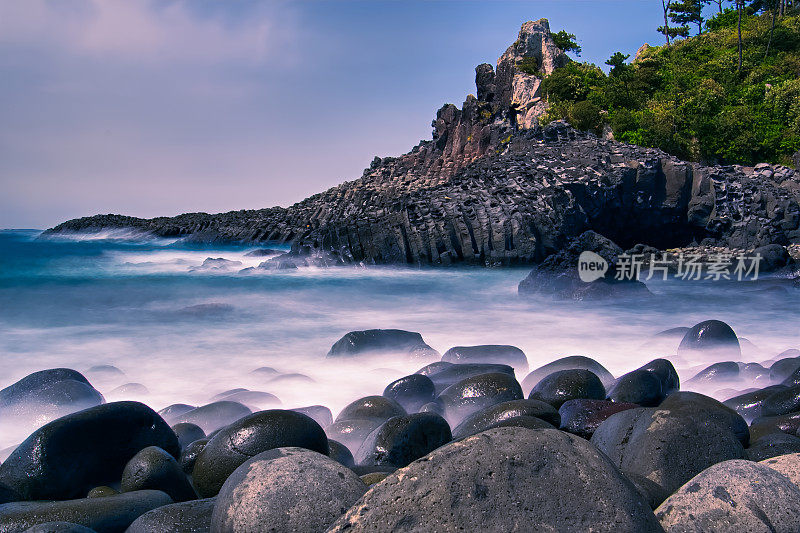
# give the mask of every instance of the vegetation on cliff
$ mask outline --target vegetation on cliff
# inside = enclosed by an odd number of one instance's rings
[[[573,62],[544,78],[542,89],[550,104],[544,122],[564,118],[580,129],[599,132],[608,124],[617,139],[643,146],[660,148],[685,160],[725,164],[790,163],[793,154],[800,150],[800,14],[790,11],[779,16],[767,9],[760,12],[744,11],[741,22],[742,64],[739,70],[739,15],[735,9],[727,9],[705,22],[705,32],[659,47],[643,47],[633,62],[627,63],[628,56],[617,52],[606,63],[612,67],[607,75],[594,64]]]

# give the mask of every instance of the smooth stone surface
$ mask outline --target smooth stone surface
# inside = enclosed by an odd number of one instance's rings
[[[750,436],[748,424],[737,412],[713,398],[698,393],[686,391],[676,391],[669,395],[661,404],[659,408],[678,412],[682,411],[691,416],[703,416],[734,434],[744,447],[747,447],[750,441]]]
[[[786,357],[776,360],[770,367],[770,378],[773,383],[777,383],[781,382],[793,374],[800,369],[800,357],[791,356],[793,357]]]
[[[700,371],[687,382],[687,384],[700,385],[717,382],[722,382],[734,380],[739,378],[740,369],[738,364],[730,361],[713,364]]]
[[[159,447],[151,446],[140,450],[126,465],[123,472],[120,487],[122,492],[130,492],[149,489],[160,490],[166,493],[176,502],[181,502],[196,499],[196,494],[177,461],[170,455]]]
[[[611,401],[626,403],[635,403],[644,407],[654,407],[660,404],[665,396],[662,381],[655,373],[648,370],[635,370],[620,377],[616,382],[609,392],[608,397]]]
[[[760,461],[760,463],[777,471],[791,480],[796,486],[800,487],[800,453],[791,453],[773,457]]]
[[[0,504],[8,503],[11,502],[18,501],[22,498],[16,491],[0,482]]]
[[[189,412],[197,408],[198,407],[186,404],[176,403],[178,404],[172,404],[161,410],[157,413],[168,422],[179,416]]]
[[[465,363],[461,364],[451,364],[428,376],[434,383],[437,395],[442,393],[445,389],[459,382],[469,378],[484,374],[493,373],[505,373],[513,377],[515,376],[514,370],[511,366],[499,364],[475,363]]]
[[[338,357],[348,357],[384,353],[401,353],[413,358],[440,357],[439,353],[425,343],[420,333],[393,329],[372,329],[361,331],[353,331],[346,334],[333,345],[327,354],[327,358]]]
[[[198,407],[182,414],[164,418],[171,424],[175,424],[185,422],[192,423],[200,427],[207,435],[219,429],[235,422],[253,413],[249,408],[242,404],[237,402],[223,400]]]
[[[680,389],[680,379],[676,370],[671,362],[662,358],[658,358],[642,366],[637,370],[644,370],[652,372],[661,382],[663,395],[667,395],[672,392]]]
[[[557,371],[547,376],[536,384],[529,394],[528,399],[542,401],[551,405],[557,410],[564,402],[575,399],[594,399],[601,400],[606,398],[606,391],[600,379],[591,371],[579,369]]]
[[[779,390],[783,389],[782,385],[771,386],[738,395],[724,401],[723,404],[733,409],[742,416],[745,421],[749,423],[761,416],[761,407],[764,400]]]
[[[624,475],[635,487],[642,495],[648,503],[651,509],[655,510],[671,494],[662,487],[646,477],[629,472]]]
[[[118,480],[127,462],[140,450],[149,446],[157,446],[178,457],[180,450],[176,435],[161,417],[146,405],[136,402],[115,402],[94,407],[60,418],[38,429],[19,445],[0,467],[0,479],[27,500],[66,499],[82,497],[93,487]]]
[[[213,510],[211,528],[212,533],[240,533],[262,531],[300,531],[310,533],[323,532],[367,491],[367,486],[354,472],[321,454],[302,449],[289,447],[276,449],[261,453],[250,459],[234,471],[221,489]]]
[[[491,373],[474,376],[460,381],[444,390],[438,397],[444,409],[444,417],[452,426],[456,425],[468,416],[487,407],[511,400],[518,400],[523,398],[521,387],[514,377],[505,373]]]
[[[15,502],[0,506],[0,533],[9,533],[22,531],[35,525],[58,521],[78,524],[89,528],[99,533],[122,533],[137,518],[146,512],[159,507],[173,503],[169,496],[159,491],[147,490],[122,494],[100,498],[93,498],[48,502]]]
[[[747,455],[739,440],[729,431],[709,422],[707,417],[696,417],[682,411],[677,412],[653,408],[637,408],[614,414],[599,426],[590,441],[610,458],[612,462],[624,472],[629,472],[649,478],[670,493],[704,469],[713,464],[730,459],[745,459]]]
[[[441,361],[437,361],[424,366],[415,372],[415,374],[421,374],[419,375],[429,376],[447,368],[453,366],[453,364]]]
[[[485,408],[467,417],[452,430],[453,439],[460,439],[486,430],[505,420],[522,416],[535,417],[554,426],[558,426],[561,421],[559,413],[553,406],[543,401],[526,399],[505,402]]]
[[[31,419],[50,420],[106,402],[103,395],[93,387],[81,373],[68,368],[55,368],[32,373],[0,391],[0,417],[6,419],[17,417],[26,422]]]
[[[761,437],[757,440],[753,442],[747,450],[748,458],[753,461],[762,461],[773,457],[800,452],[800,437],[784,433],[773,433]]]
[[[181,450],[196,440],[204,439],[206,436],[205,432],[200,427],[195,424],[186,422],[184,423],[179,423],[172,426],[172,430],[176,433]]]
[[[275,448],[290,446],[305,448],[324,454],[328,454],[328,440],[323,429],[311,418],[303,414],[284,410],[268,410],[255,413],[224,428],[211,438],[197,457],[192,475],[195,488],[200,496],[206,498],[215,496],[231,473],[243,463],[259,453]]]
[[[434,400],[436,393],[436,389],[432,380],[427,376],[420,374],[413,374],[401,378],[387,385],[383,392],[383,396],[395,401],[402,406],[407,413],[416,413],[424,405]]]
[[[761,402],[761,416],[777,416],[799,411],[800,409],[800,385],[776,391]]]
[[[328,455],[329,457],[346,467],[350,468],[355,466],[355,460],[352,453],[347,446],[339,442],[328,438],[328,444],[329,448]]]
[[[191,474],[193,470],[197,457],[207,443],[209,439],[200,439],[189,444],[182,452],[179,458],[179,463],[184,473]]]
[[[401,416],[407,414],[401,405],[392,399],[381,396],[368,396],[356,400],[347,405],[336,417],[335,422],[359,419],[381,419],[386,420],[395,416]]]
[[[529,531],[533,529],[544,531],[632,531],[641,532],[660,531],[657,521],[642,496],[595,447],[583,439],[553,429],[495,428],[442,447],[427,456],[390,475],[372,488],[333,525],[331,532],[392,531],[456,531],[466,528],[473,531]]]
[[[509,427],[526,428],[531,430],[544,429],[557,429],[555,426],[541,419],[531,416],[526,416],[516,416],[496,422],[488,426],[485,430],[504,427]]]
[[[614,414],[630,409],[639,407],[639,405],[630,403],[616,402],[605,400],[575,399],[563,403],[559,409],[560,422],[559,429],[589,439],[600,424]]]
[[[321,427],[325,428],[333,423],[333,418],[331,410],[328,407],[320,405],[313,405],[311,406],[303,407],[291,409],[290,410],[307,415],[316,421]]]
[[[25,530],[24,533],[96,533],[94,530],[78,524],[61,521],[59,522],[50,522],[36,525]]]
[[[224,396],[221,400],[235,402],[249,406],[255,406],[259,408],[276,407],[282,405],[281,400],[273,394],[261,391],[241,390],[242,391],[233,392]]]
[[[749,461],[731,460],[713,465],[693,478],[672,495],[655,512],[661,524],[668,533],[692,531],[710,532],[787,533],[800,531],[800,490],[784,476],[766,466]]]
[[[335,422],[324,429],[329,439],[335,440],[343,444],[355,455],[362,444],[369,434],[386,421],[381,418],[372,418],[368,419],[360,419],[346,420],[339,422]]]
[[[99,486],[95,487],[88,492],[86,496],[88,498],[103,497],[115,495],[121,492],[109,486]]]
[[[166,505],[147,512],[136,519],[125,532],[127,533],[209,533],[212,514],[216,498],[204,499]]]
[[[796,434],[800,428],[800,413],[791,413],[783,415],[770,417],[760,417],[753,420],[750,426],[750,430],[751,440],[754,441],[767,434],[783,432],[790,434]]]
[[[692,357],[698,353],[707,354],[737,360],[741,358],[741,350],[739,341],[733,329],[727,323],[717,320],[707,320],[694,325],[684,336],[678,348],[678,355],[682,357]]]
[[[523,373],[528,371],[528,361],[526,356],[522,350],[514,346],[506,345],[478,345],[476,346],[457,346],[449,349],[442,357],[442,361],[454,363],[496,363],[508,365]]]
[[[405,467],[411,462],[427,454],[450,441],[452,437],[450,427],[444,418],[432,413],[418,413],[404,416],[393,417],[377,428],[367,437],[355,456],[356,464],[370,466],[389,465],[399,468]]]
[[[607,389],[614,385],[615,380],[612,374],[598,362],[588,357],[576,355],[561,358],[546,364],[534,370],[526,376],[522,382],[523,391],[527,394],[532,390],[537,383],[549,375],[557,371],[577,369],[589,370],[596,375]]]

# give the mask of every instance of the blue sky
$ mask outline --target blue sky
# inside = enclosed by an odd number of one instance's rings
[[[289,204],[341,182],[357,178],[375,155],[399,155],[430,135],[430,122],[443,103],[461,104],[468,93],[474,93],[474,67],[483,62],[493,63],[514,40],[522,22],[547,17],[554,31],[565,29],[577,34],[584,51],[581,59],[601,64],[617,49],[632,55],[643,42],[659,44],[660,0],[404,1],[294,1],[0,0],[0,227],[48,227],[66,219],[98,213],[120,213],[146,217],[194,211],[211,212]]]

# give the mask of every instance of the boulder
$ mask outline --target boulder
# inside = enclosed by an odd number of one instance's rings
[[[469,415],[487,407],[511,400],[518,400],[523,398],[521,387],[514,377],[505,373],[488,373],[467,378],[445,389],[438,397],[444,409],[444,416],[451,425],[456,425]]]
[[[78,524],[60,521],[61,522],[51,522],[39,524],[25,530],[24,533],[96,533],[94,530]]]
[[[620,402],[614,402],[606,400],[580,399],[574,399],[563,403],[558,411],[560,419],[560,429],[584,438],[589,439],[599,425],[611,416],[619,412],[639,407],[637,404]]]
[[[197,457],[193,471],[193,483],[199,495],[204,498],[215,496],[229,475],[244,462],[261,452],[276,448],[290,446],[305,448],[324,454],[328,453],[328,440],[323,429],[310,417],[293,411],[279,410],[268,410],[252,414],[224,428],[211,438]]]
[[[773,433],[762,436],[754,441],[747,450],[748,458],[753,461],[762,461],[773,457],[800,452],[800,437],[785,433]]]
[[[479,345],[477,346],[457,346],[449,349],[442,357],[442,361],[454,363],[495,363],[504,364],[512,367],[521,372],[528,372],[528,363],[527,358],[523,351],[515,346],[503,345]]]
[[[684,411],[675,412],[654,408],[638,408],[624,411],[613,415],[600,425],[591,437],[591,442],[610,458],[623,472],[641,475],[655,482],[670,494],[684,483],[710,465],[730,459],[743,459],[747,456],[742,445],[732,432],[708,421],[706,416],[695,417]]]
[[[192,423],[199,426],[207,435],[238,420],[253,413],[248,407],[237,402],[222,400],[198,407],[174,416],[166,416],[165,418],[170,424],[185,423]]]
[[[395,416],[401,416],[407,414],[401,405],[397,402],[389,398],[382,396],[368,396],[354,401],[347,405],[339,414],[336,418],[336,422],[359,419],[375,419],[386,420]]]
[[[543,401],[528,399],[521,399],[504,402],[491,406],[474,413],[466,418],[454,428],[452,433],[454,439],[460,439],[486,430],[506,420],[523,416],[534,417],[554,426],[558,426],[560,422],[559,412],[551,405]]]
[[[751,422],[750,429],[751,440],[754,441],[769,433],[786,433],[793,434],[797,433],[800,428],[800,413],[790,413],[785,415],[766,417],[758,417]]]
[[[433,382],[435,386],[437,395],[450,386],[465,379],[483,374],[494,373],[505,373],[513,377],[515,374],[513,368],[507,365],[497,364],[475,363],[464,363],[460,364],[451,364],[436,371],[428,374],[428,376]]]
[[[401,468],[449,442],[452,437],[450,427],[443,417],[431,413],[419,413],[409,415],[393,417],[374,430],[365,440],[355,455],[355,460],[359,465],[368,466],[390,465],[397,468]]]
[[[128,462],[123,470],[120,487],[122,492],[130,492],[149,489],[160,490],[170,496],[173,501],[180,502],[196,499],[196,494],[177,461],[170,455],[159,447],[151,446],[141,450]]]
[[[714,363],[699,372],[686,383],[688,384],[695,385],[716,384],[730,382],[739,378],[740,369],[738,364],[731,361]]]
[[[197,425],[190,423],[179,423],[172,426],[172,429],[175,433],[178,439],[179,444],[182,450],[183,449],[194,441],[206,438],[205,432]]]
[[[523,391],[528,394],[538,382],[554,372],[565,370],[579,369],[588,370],[595,374],[601,381],[606,389],[610,388],[615,383],[615,379],[608,370],[595,360],[584,356],[575,355],[561,358],[547,364],[534,370],[525,377],[522,383]]]
[[[7,419],[16,418],[26,423],[30,420],[51,420],[87,408],[105,403],[103,395],[95,389],[82,374],[72,369],[57,368],[32,373],[0,391],[0,418]]]
[[[775,391],[761,402],[761,416],[777,416],[799,411],[800,409],[800,385],[798,385]]]
[[[212,513],[216,498],[203,499],[166,505],[147,512],[138,517],[124,533],[206,533],[210,531]]]
[[[787,357],[776,360],[770,367],[770,378],[773,383],[779,383],[788,378],[800,368],[800,357]]]
[[[702,531],[711,532],[740,531],[744,532],[787,533],[800,530],[800,490],[784,476],[764,465],[744,460],[729,460],[711,466],[694,477],[661,504],[655,513],[666,532]]]
[[[717,320],[707,320],[694,325],[684,336],[678,348],[678,356],[690,358],[699,354],[737,360],[741,358],[741,351],[738,339],[733,329],[727,323]]]
[[[104,497],[118,494],[121,492],[109,486],[99,486],[95,487],[88,492],[86,496],[87,498],[91,498]]]
[[[389,384],[383,391],[383,396],[395,401],[403,407],[407,413],[416,413],[424,405],[434,400],[436,393],[435,385],[429,377],[421,374],[411,374],[411,375],[403,377]]]
[[[402,354],[409,357],[418,358],[439,357],[439,353],[425,343],[422,337],[419,333],[393,329],[373,329],[362,331],[353,331],[346,334],[333,345],[327,354],[327,358],[360,356],[370,354],[389,353]]]
[[[661,382],[662,393],[666,396],[672,392],[680,389],[680,380],[677,372],[671,362],[662,358],[658,358],[642,366],[637,370],[645,370],[653,373]],[[675,328],[678,329],[685,329],[683,328]]]
[[[749,429],[746,421],[737,412],[713,398],[698,393],[686,391],[676,391],[671,394],[661,403],[660,408],[676,412],[684,412],[691,416],[703,417],[734,434],[744,447],[748,446],[750,439]]]
[[[738,395],[724,401],[723,404],[733,409],[742,416],[745,421],[749,423],[755,419],[761,416],[761,408],[762,404],[765,399],[784,387],[780,385],[776,386],[771,386]]]
[[[551,405],[557,410],[565,401],[576,399],[592,399],[601,400],[606,398],[606,391],[600,379],[591,371],[578,369],[557,371],[549,375],[537,383],[530,392],[528,399],[542,401]]]
[[[0,532],[5,533],[20,532],[39,524],[54,522],[67,522],[84,526],[99,533],[122,533],[137,518],[146,512],[159,507],[173,503],[169,496],[162,492],[153,490],[145,490],[98,498],[90,498],[48,502],[32,501],[10,503],[0,506]]]
[[[184,473],[191,474],[194,468],[197,457],[208,442],[209,439],[205,438],[206,439],[200,439],[189,444],[182,452],[179,458],[179,463]]]
[[[612,401],[624,403],[634,403],[646,407],[653,407],[659,405],[665,396],[663,389],[663,383],[657,374],[648,370],[643,370],[639,369],[628,373],[618,378],[616,382],[609,392],[607,397]]]
[[[304,449],[288,447],[269,450],[251,458],[232,473],[221,489],[212,513],[211,532],[229,532],[233,533],[263,531],[267,525],[272,531],[284,531],[323,532],[367,491],[367,486],[354,472],[323,455]]]
[[[170,421],[175,418],[197,408],[198,407],[186,404],[177,403],[179,404],[172,404],[163,409],[159,410],[158,413],[163,418],[168,421]]]
[[[160,416],[144,404],[127,401],[100,405],[62,417],[38,429],[19,445],[0,467],[0,479],[27,500],[66,499],[81,497],[94,487],[119,480],[126,463],[143,448],[156,445],[175,457],[180,451],[177,436]]]
[[[369,418],[365,419],[352,419],[336,422],[325,428],[326,435],[331,439],[341,443],[347,447],[354,456],[357,453],[361,445],[370,433],[386,421],[382,418]]]
[[[316,421],[323,429],[333,423],[332,411],[327,407],[320,405],[314,405],[305,407],[290,409],[293,411],[307,415]]]
[[[355,460],[352,453],[347,446],[329,438],[328,441],[329,448],[327,456],[346,467],[351,468],[355,465]]]
[[[456,531],[466,527],[475,531],[523,531],[535,528],[544,531],[660,531],[656,520],[643,497],[596,448],[587,441],[553,429],[534,430],[507,427],[492,429],[442,447],[390,475],[374,486],[332,526],[331,532],[392,531]]]
[[[760,463],[773,469],[785,476],[797,486],[800,487],[800,453],[790,453],[787,454],[776,456],[760,461]]]

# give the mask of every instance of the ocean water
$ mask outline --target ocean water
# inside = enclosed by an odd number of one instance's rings
[[[426,268],[361,266],[241,272],[265,259],[246,255],[254,246],[202,246],[122,232],[42,240],[39,231],[0,231],[0,389],[36,370],[64,366],[85,372],[94,365],[114,365],[126,374],[115,378],[87,373],[87,377],[109,400],[136,399],[158,409],[177,402],[202,405],[224,390],[240,387],[274,393],[287,408],[323,403],[336,412],[355,398],[380,393],[388,382],[414,371],[430,361],[407,361],[392,354],[367,360],[325,360],[329,347],[347,331],[374,328],[397,328],[420,332],[428,344],[442,353],[454,345],[511,344],[523,349],[532,369],[561,356],[577,354],[592,356],[617,376],[658,356],[670,356],[684,380],[712,361],[676,358],[677,340],[654,341],[651,336],[660,331],[713,318],[723,320],[749,341],[743,347],[743,361],[769,361],[785,349],[799,347],[797,289],[774,288],[772,282],[717,284],[665,282],[648,284],[655,297],[644,303],[591,304],[519,297],[516,284],[527,275],[528,268],[489,269],[473,267]],[[39,422],[3,426],[0,420],[0,450],[20,442]],[[251,371],[267,365],[283,373],[300,373],[312,378],[275,384]],[[113,390],[124,383],[142,383],[148,391],[121,393]],[[207,257],[238,262],[223,268],[202,268]]]

